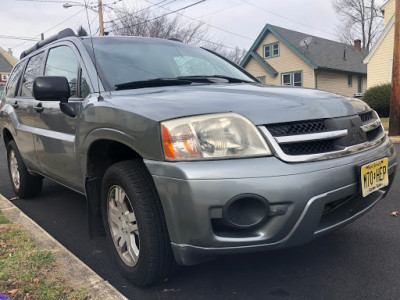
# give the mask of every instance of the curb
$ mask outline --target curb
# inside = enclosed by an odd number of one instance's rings
[[[393,144],[394,143],[400,143],[400,136],[389,136],[389,137]]]
[[[22,225],[37,246],[52,253],[60,267],[61,271],[70,283],[79,288],[81,287],[85,287],[89,288],[89,294],[95,298],[93,299],[106,299],[125,300],[129,299],[124,296],[108,282],[103,279],[49,234],[35,222],[27,216],[18,208],[14,205],[6,198],[0,194],[0,209],[3,213],[11,222]]]

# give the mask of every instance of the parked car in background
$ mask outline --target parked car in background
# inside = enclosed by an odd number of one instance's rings
[[[192,265],[226,254],[267,250],[300,245],[353,221],[374,206],[389,190],[397,168],[395,149],[383,130],[379,116],[362,101],[316,90],[291,87],[276,87],[263,85],[241,68],[213,52],[176,41],[133,37],[77,37],[70,28],[22,53],[21,60],[13,70],[1,102],[0,128],[7,151],[9,171],[15,193],[22,198],[34,197],[40,193],[44,176],[87,196],[90,232],[93,236],[105,232],[115,260],[126,277],[137,285],[144,286],[162,281],[177,265]]]

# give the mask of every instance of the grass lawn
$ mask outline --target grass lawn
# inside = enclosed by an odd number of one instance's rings
[[[14,300],[23,299],[31,300],[38,299],[90,299],[87,289],[75,289],[69,285],[60,273],[60,271],[51,253],[37,248],[21,226],[12,224],[4,217],[0,210],[0,299],[10,299]]]
[[[381,118],[382,123],[386,131],[387,130],[389,129],[389,118]]]

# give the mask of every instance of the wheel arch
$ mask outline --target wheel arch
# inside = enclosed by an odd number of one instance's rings
[[[110,166],[121,161],[136,159],[143,159],[142,155],[133,147],[133,140],[129,136],[122,132],[111,129],[97,129],[87,136],[83,144],[84,153],[82,161],[82,167],[84,168],[85,180],[85,189],[87,200],[88,210],[89,232],[91,237],[104,235],[104,230],[101,212],[101,187],[103,178],[106,171]]]
[[[6,145],[12,140],[14,140],[14,138],[11,132],[8,128],[4,128],[2,133],[3,141],[4,145]]]

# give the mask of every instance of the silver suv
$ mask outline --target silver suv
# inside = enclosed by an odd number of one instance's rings
[[[22,198],[37,196],[41,190],[43,177],[49,178],[85,195],[88,202],[90,232],[92,236],[105,234],[116,262],[127,277],[140,286],[152,284],[164,279],[176,265],[192,265],[224,254],[266,250],[303,244],[354,220],[370,209],[387,193],[396,171],[395,149],[383,130],[379,117],[362,101],[316,90],[262,85],[247,72],[215,53],[176,41],[133,37],[111,37],[77,38],[70,29],[39,43],[21,55],[21,61],[14,67],[1,102],[0,123],[2,136],[7,150],[10,175],[15,193]]]

